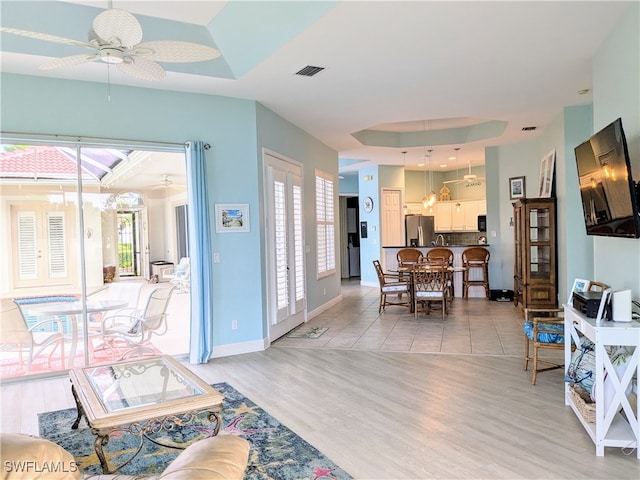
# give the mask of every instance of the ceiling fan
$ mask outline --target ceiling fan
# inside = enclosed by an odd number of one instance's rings
[[[485,177],[481,177],[475,174],[471,174],[471,164],[469,161],[469,173],[464,175],[463,178],[454,180],[444,181],[443,184],[449,184],[466,183],[467,186],[478,185],[485,181]]]
[[[186,187],[183,185],[175,184],[171,179],[169,174],[165,174],[161,180],[158,184],[147,186],[154,190],[164,189],[168,188],[176,190],[182,190]]]
[[[0,27],[1,31],[30,38],[91,49],[92,53],[68,56],[54,59],[38,67],[42,70],[73,66],[98,61],[115,66],[125,74],[142,80],[159,81],[165,77],[165,70],[158,62],[181,63],[197,62],[211,60],[220,56],[219,50],[205,45],[189,42],[169,40],[142,42],[143,33],[141,25],[133,15],[125,10],[109,8],[96,16],[88,35],[88,42],[79,41],[59,36],[8,27]]]

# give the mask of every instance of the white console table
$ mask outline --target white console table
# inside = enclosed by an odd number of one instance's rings
[[[595,444],[597,456],[603,456],[605,447],[636,448],[637,458],[640,459],[640,426],[639,422],[640,402],[637,402],[635,413],[625,393],[631,383],[632,377],[640,371],[640,323],[635,321],[629,322],[597,321],[587,317],[569,305],[564,305],[565,323],[565,375],[569,367],[572,357],[570,336],[578,347],[581,342],[580,333],[595,344],[595,363],[594,380],[596,411],[596,423],[586,423],[577,408],[569,392],[569,384],[565,382],[565,404],[571,407]],[[623,377],[619,379],[605,348],[611,344],[636,347]],[[615,390],[615,395],[606,412],[604,403],[604,384],[605,373]],[[620,410],[624,411],[626,418],[620,414]]]

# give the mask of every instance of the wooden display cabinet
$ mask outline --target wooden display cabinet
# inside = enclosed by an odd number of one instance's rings
[[[514,305],[522,304],[523,308],[550,308],[557,307],[557,257],[556,222],[556,198],[533,198],[531,199],[519,199],[513,203],[514,213],[514,237],[515,251],[514,274]]]

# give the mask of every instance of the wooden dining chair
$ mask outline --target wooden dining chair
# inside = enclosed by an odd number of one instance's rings
[[[450,300],[450,290],[447,284],[446,267],[446,262],[434,260],[431,263],[425,262],[416,266],[413,270],[413,300],[414,318],[417,318],[418,310],[418,306],[422,305],[426,313],[430,313],[432,301],[441,303],[443,320],[448,313],[448,304]]]
[[[383,272],[382,268],[378,260],[374,260],[373,263],[379,282],[380,287],[379,308],[379,314],[389,305],[396,305],[405,306],[411,308],[411,295],[409,281],[409,275],[392,274]]]

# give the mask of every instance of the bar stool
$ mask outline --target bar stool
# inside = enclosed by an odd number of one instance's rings
[[[466,269],[463,273],[463,278],[464,298],[468,298],[468,290],[470,286],[482,286],[485,290],[486,298],[490,297],[489,283],[488,264],[490,256],[490,252],[486,248],[480,247],[471,247],[464,250],[462,256],[463,267]],[[477,272],[475,275],[472,275],[472,271]]]
[[[447,264],[449,268],[446,272],[447,282],[451,292],[451,301],[455,296],[455,291],[453,277],[453,265],[454,255],[453,251],[447,248],[432,248],[427,251],[426,258],[427,261],[440,258]]]

